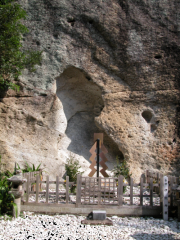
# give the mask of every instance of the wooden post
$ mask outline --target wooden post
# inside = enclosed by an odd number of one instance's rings
[[[145,174],[141,174],[140,180],[142,177],[143,179],[143,183],[146,183],[146,178]]]
[[[102,204],[101,203],[101,177],[99,177],[98,180],[98,205]]]
[[[50,202],[49,201],[49,176],[46,176],[46,203]]]
[[[120,175],[119,177],[118,175],[118,188],[117,192],[118,198],[118,205],[121,206],[122,206],[123,202],[123,184],[124,176]]]
[[[149,170],[146,170],[146,183],[149,183]]]
[[[66,176],[66,204],[68,204],[69,200],[69,176]]]
[[[59,195],[59,176],[56,176],[56,203],[58,203]]]
[[[170,207],[173,207],[173,194],[172,190],[173,186],[173,177],[172,176],[168,176],[169,187],[168,185],[169,188],[168,189],[169,195],[168,193],[170,202]]]
[[[140,205],[143,206],[143,187],[144,179],[142,178],[140,178]]]
[[[160,206],[163,207],[163,194],[164,196],[163,191],[163,184],[164,186],[163,181],[163,176],[164,175],[160,174]]]
[[[30,202],[29,201],[29,195],[30,181],[30,177],[31,176],[27,175],[27,179],[26,188],[26,203]]]
[[[130,205],[133,205],[133,178],[130,177]]]
[[[161,174],[157,173],[157,181],[158,187],[156,187],[156,193],[159,194],[160,192],[160,175]]]
[[[153,206],[153,178],[150,178],[150,185],[149,183],[150,187],[150,206]]]
[[[81,203],[81,190],[82,178],[80,174],[78,174],[77,177],[77,185],[76,200],[76,207],[78,207]]]
[[[36,178],[36,203],[38,203],[39,197],[39,175],[37,175]]]
[[[24,193],[26,191],[27,192],[26,188],[27,184],[27,182],[24,182],[22,186]],[[26,173],[22,173],[22,176],[27,179],[27,175],[24,174]]]
[[[175,188],[177,184],[177,180],[175,176],[173,176],[172,179],[173,180],[172,185],[172,206],[174,206],[174,201],[176,197],[176,194],[174,190],[174,186]]]
[[[97,141],[97,177],[99,177],[99,154],[100,148],[99,150],[100,145],[99,147],[100,143],[100,139],[95,140]]]

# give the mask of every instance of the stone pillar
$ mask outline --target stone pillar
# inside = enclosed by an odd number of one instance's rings
[[[166,221],[168,221],[168,178],[169,177],[165,176],[163,178],[163,219]]]

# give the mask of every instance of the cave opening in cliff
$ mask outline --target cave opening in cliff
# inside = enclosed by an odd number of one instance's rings
[[[119,156],[120,160],[124,160],[124,155],[119,149],[117,145],[103,130],[98,128],[95,123],[95,118],[98,117],[103,109],[104,105],[101,88],[91,80],[90,76],[89,76],[81,70],[74,67],[68,67],[60,76],[56,78],[56,93],[62,105],[62,109],[61,115],[65,115],[63,121],[61,116],[61,121],[66,123],[64,126],[62,122],[62,130],[65,136],[61,139],[61,143],[60,150],[61,155],[66,156],[71,153],[79,160],[82,166],[89,165],[89,159],[91,155],[89,151],[93,144],[93,137],[94,133],[99,132],[104,132],[104,144],[108,151],[107,157],[108,159],[107,167],[111,170],[116,162],[116,156]]]

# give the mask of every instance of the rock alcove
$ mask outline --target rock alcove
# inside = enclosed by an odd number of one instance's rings
[[[147,121],[145,122],[150,123],[151,120],[153,115],[152,114],[149,110],[146,110],[142,112],[142,117]]]
[[[92,79],[79,69],[74,67],[68,67],[60,76],[56,78],[56,86],[57,90],[56,94],[63,106],[59,121],[64,124],[60,131],[64,133],[64,136],[61,140],[59,152],[60,157],[67,158],[71,154],[77,158],[82,166],[86,169],[89,165],[89,159],[91,155],[89,151],[93,144],[93,139],[94,133],[99,132],[104,132],[104,144],[108,150],[107,158],[109,159],[107,164],[110,171],[116,162],[116,156],[118,156],[122,161],[124,157],[123,153],[119,150],[117,146],[113,141],[103,130],[98,128],[95,123],[95,117],[99,116],[103,109],[104,105],[101,88],[91,80]]]

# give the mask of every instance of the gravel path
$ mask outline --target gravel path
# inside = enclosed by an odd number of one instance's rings
[[[91,240],[104,239],[113,240],[136,239],[138,240],[143,239],[143,240],[154,239],[161,240],[180,239],[180,223],[175,219],[170,218],[170,220],[166,221],[159,219],[150,218],[144,219],[146,218],[120,217],[115,216],[108,218],[113,221],[113,226],[95,226],[85,225],[81,224],[81,220],[85,220],[85,216],[63,215],[56,215],[54,216],[35,214],[28,212],[24,212],[22,216],[16,219],[10,220],[6,219],[5,221],[1,216],[0,225],[0,239],[4,240],[23,239],[35,239],[37,240],[42,239],[46,240],[52,239],[57,240],[61,239],[68,240]]]

